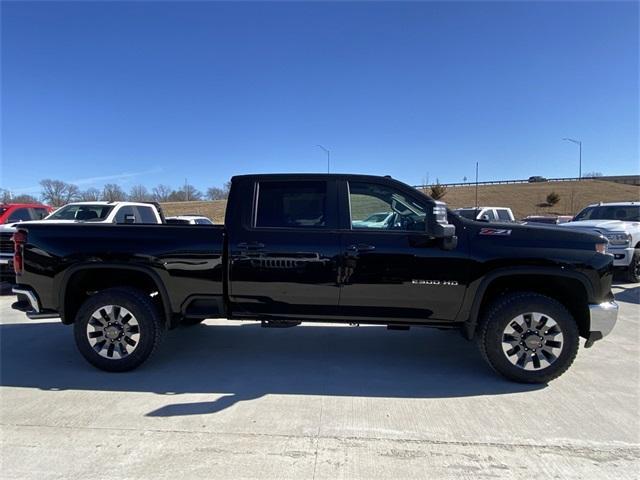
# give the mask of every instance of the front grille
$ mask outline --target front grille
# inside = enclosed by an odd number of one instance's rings
[[[7,253],[14,254],[14,245],[12,240],[11,240],[13,233],[5,232],[0,232],[0,253]]]

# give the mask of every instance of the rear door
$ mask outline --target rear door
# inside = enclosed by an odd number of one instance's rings
[[[453,320],[458,312],[465,290],[467,261],[463,237],[455,250],[443,250],[440,240],[433,238],[425,229],[425,215],[431,206],[426,198],[383,182],[369,180],[344,182],[341,188],[343,199],[339,204],[347,206],[345,214],[348,220],[342,235],[342,250],[343,260],[341,274],[340,315],[380,321],[393,320],[411,322],[430,320]],[[381,212],[393,214],[392,221],[384,225],[362,221],[369,216]]]
[[[253,195],[253,200],[245,203],[245,212],[237,211],[227,217],[231,221],[227,224],[229,256],[229,297],[233,314],[238,315],[289,317],[316,317],[336,314],[338,304],[339,286],[337,282],[340,242],[337,228],[336,181],[323,177],[313,177],[309,179],[287,179],[265,177],[255,180],[243,179],[244,185],[238,184],[236,191],[245,191]],[[239,206],[239,201],[234,200],[233,205]]]

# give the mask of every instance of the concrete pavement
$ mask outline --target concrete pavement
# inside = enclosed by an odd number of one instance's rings
[[[640,283],[614,289],[621,304],[621,319],[611,335],[590,349],[581,348],[574,365],[564,376],[547,386],[525,386],[503,380],[486,367],[474,345],[452,332],[415,328],[409,331],[388,331],[381,327],[361,327],[305,325],[290,329],[263,329],[252,323],[217,321],[169,332],[157,355],[137,371],[112,375],[90,367],[75,350],[71,328],[54,321],[34,322],[9,309],[13,296],[0,296],[0,405],[2,478],[402,478],[637,478],[640,462]]]

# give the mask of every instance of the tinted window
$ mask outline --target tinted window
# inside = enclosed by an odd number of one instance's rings
[[[633,221],[640,221],[640,205],[632,205],[624,206],[605,206],[587,207],[576,216],[574,220],[576,221],[583,220],[610,220]]]
[[[181,219],[166,219],[166,223],[168,224],[181,225],[188,224],[190,223],[189,220]]]
[[[326,181],[293,181],[291,182],[263,182],[259,183],[256,222],[256,227],[316,228],[326,226],[327,192]]]
[[[34,220],[40,220],[47,216],[49,212],[46,209],[42,208],[33,208],[31,209],[32,217]]]
[[[155,214],[152,208],[148,207],[138,206],[137,209],[140,219],[140,223],[153,224],[157,223],[157,219]]]
[[[511,221],[511,217],[508,211],[504,209],[497,209],[498,218],[501,220],[507,221]]]
[[[18,208],[12,212],[8,220],[8,222],[12,222],[25,221],[31,220],[31,216],[28,208]]]
[[[461,216],[465,218],[475,220],[479,214],[479,210],[473,209],[470,209],[466,210],[459,210],[454,213],[456,213]]]
[[[69,220],[98,221],[106,218],[113,207],[106,205],[76,205],[70,204],[59,209],[50,216],[47,220]]]
[[[203,225],[210,225],[214,223],[210,221],[210,220],[202,218],[203,219],[196,219],[196,224]]]
[[[128,215],[134,215],[137,224],[139,221],[139,217],[136,217],[135,214],[134,210],[132,206],[123,206],[116,214],[115,219],[115,223],[125,223],[125,216]]]
[[[352,229],[400,230],[419,231],[425,231],[426,209],[409,197],[399,191],[384,185],[355,182],[350,182],[349,187]],[[381,222],[376,220],[382,218]]]

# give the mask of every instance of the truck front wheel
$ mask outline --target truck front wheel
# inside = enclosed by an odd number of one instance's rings
[[[626,273],[627,280],[632,283],[640,282],[640,248],[636,248],[633,255],[629,266]]]
[[[74,336],[77,347],[87,361],[96,367],[107,371],[118,372],[131,370],[137,367],[149,358],[160,342],[164,329],[161,319],[151,299],[141,291],[129,288],[112,288],[97,293],[86,300],[76,315],[74,326]]]
[[[495,301],[487,311],[480,323],[478,339],[480,349],[485,359],[494,370],[511,380],[524,383],[546,383],[560,376],[570,367],[578,351],[579,334],[576,322],[566,308],[559,302],[549,297],[533,292],[520,292],[506,295]]]

